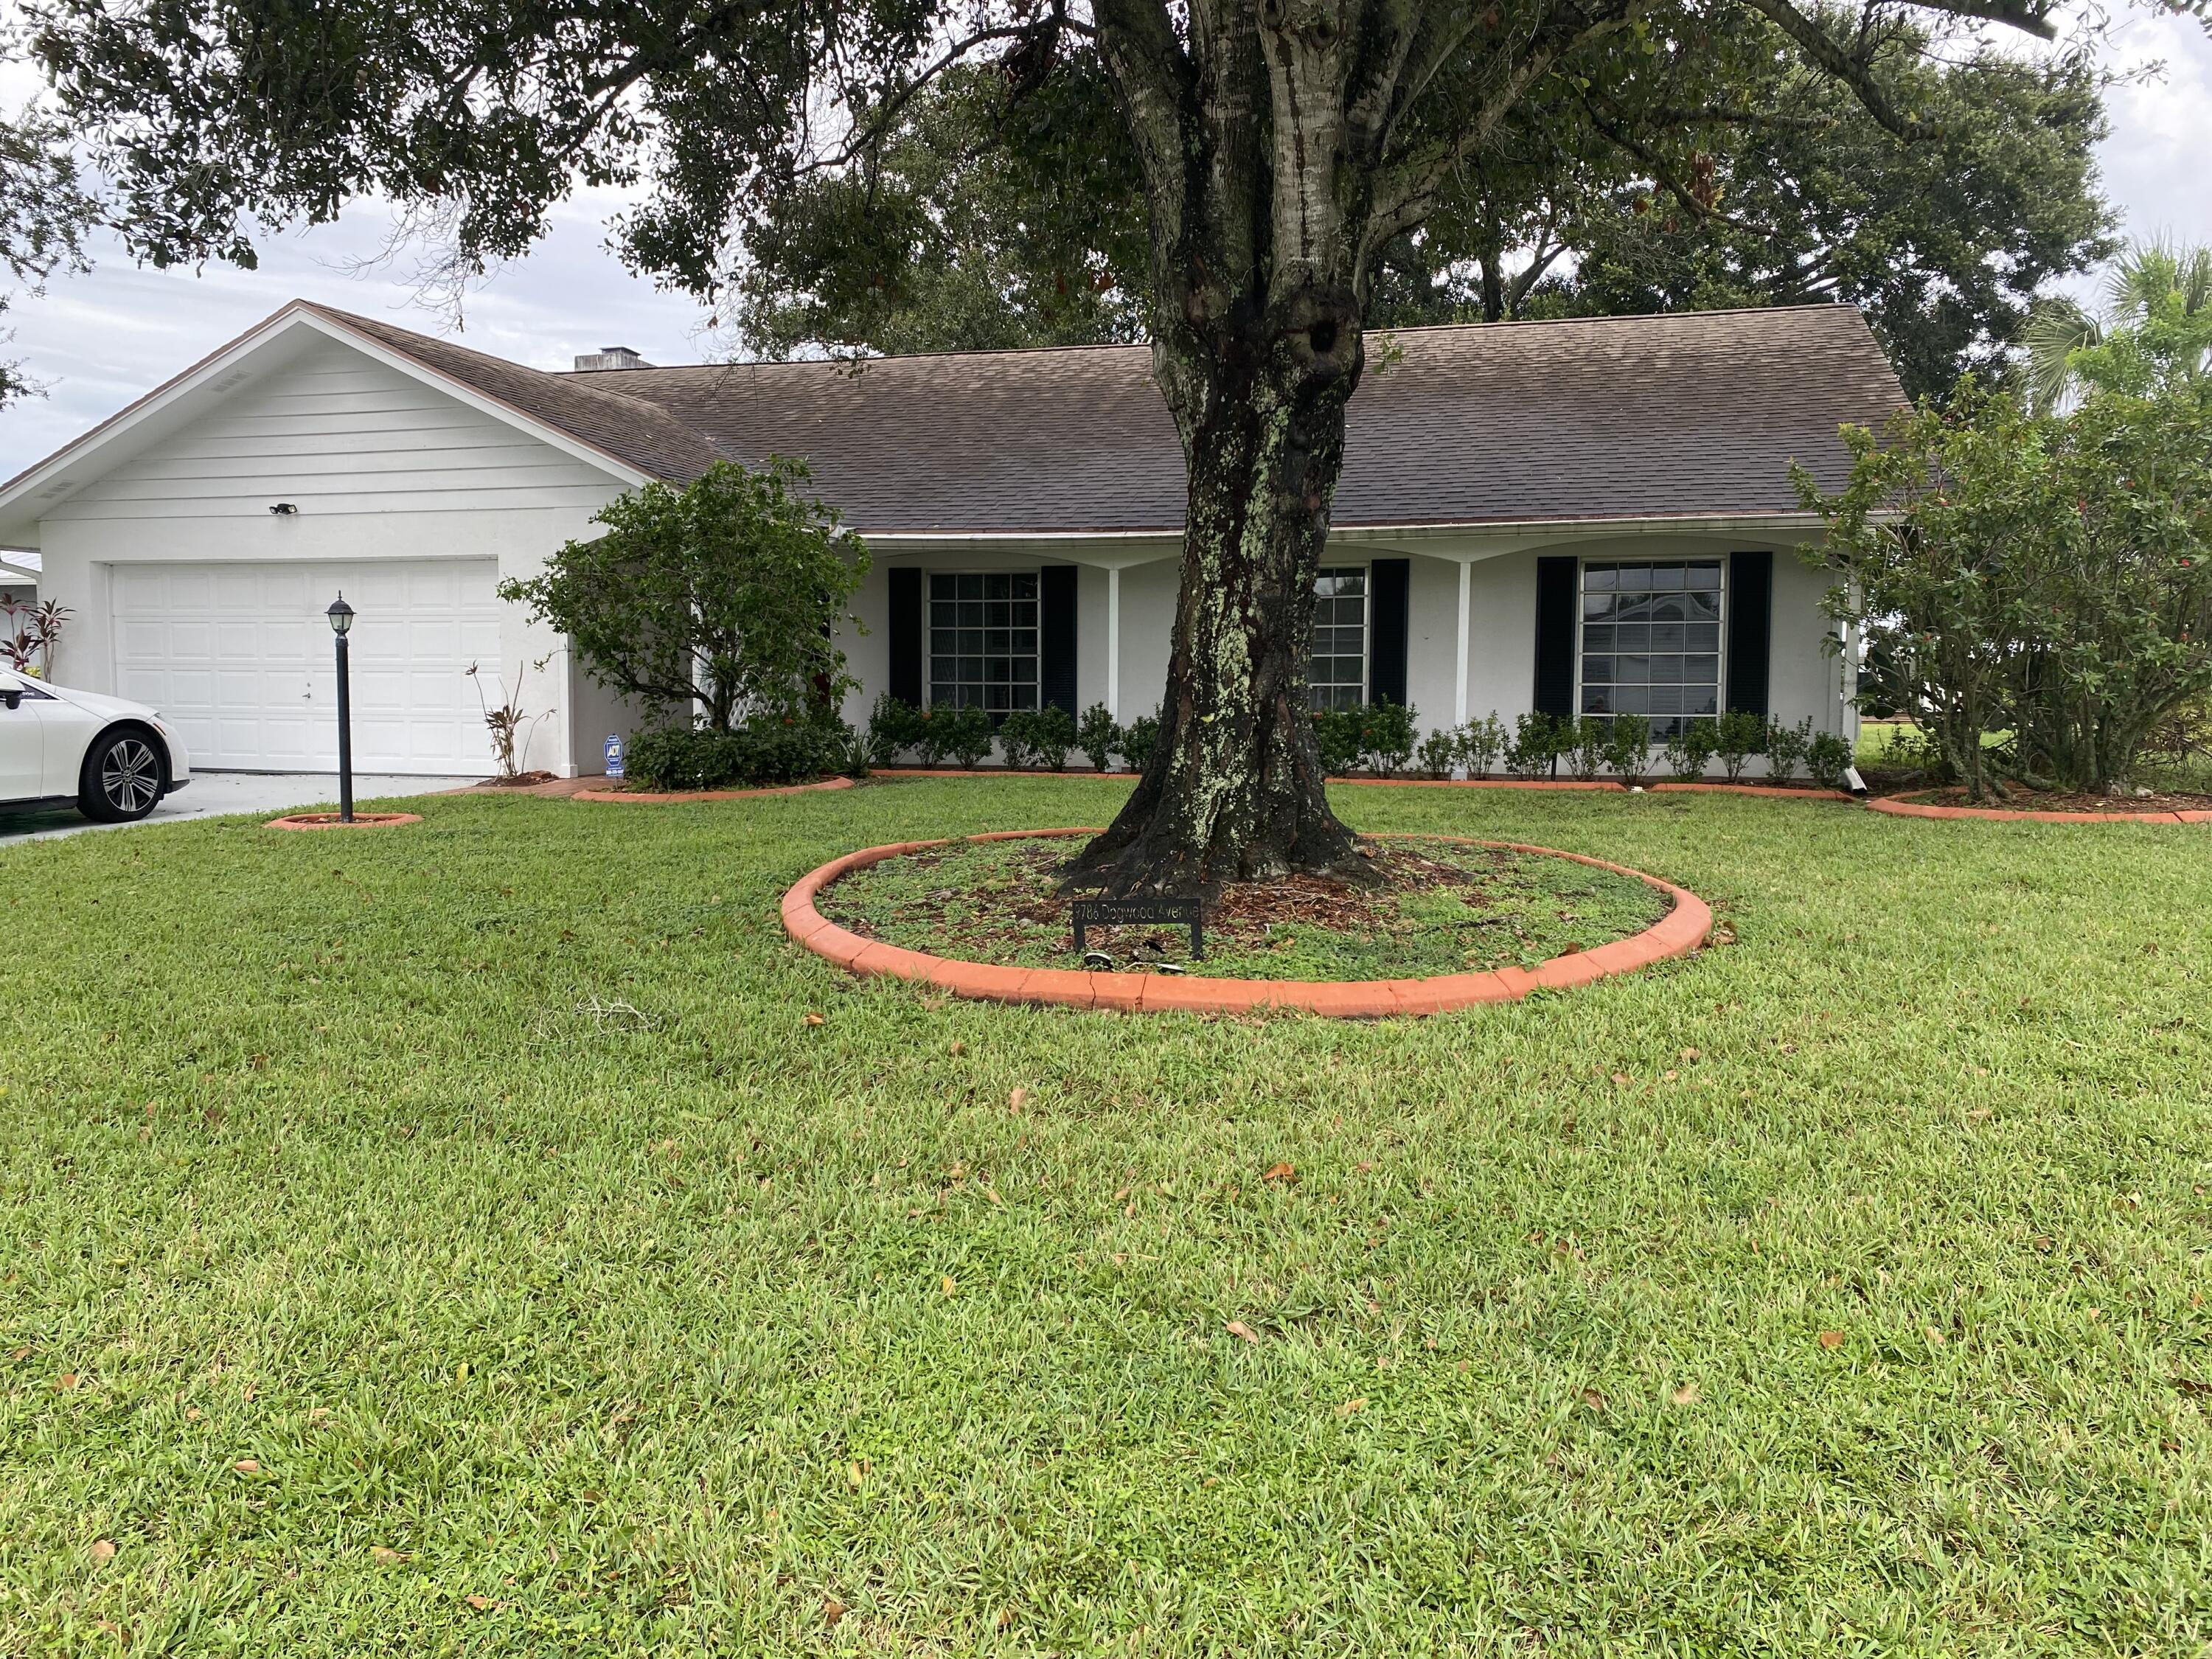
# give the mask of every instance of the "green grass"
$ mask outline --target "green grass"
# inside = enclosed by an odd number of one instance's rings
[[[1435,976],[1516,965],[1527,968],[1644,930],[1668,914],[1670,900],[1637,878],[1546,855],[1428,842],[1382,842],[1386,856],[1421,857],[1417,885],[1386,890],[1358,926],[1328,927],[1301,906],[1315,894],[1297,886],[1257,901],[1248,890],[1226,914],[1217,906],[1205,925],[1206,958],[1191,970],[1216,977],[1339,981]],[[1076,968],[1067,906],[1057,890],[1064,866],[1079,844],[1055,841],[963,842],[884,860],[841,879],[825,892],[818,908],[830,920],[902,948],[994,964]],[[1103,950],[1124,965],[1188,958],[1188,934],[1150,926],[1086,929],[1086,949]]]
[[[2211,1051],[2212,830],[1903,821],[1811,802],[1343,787],[1336,798],[1358,826],[1534,840],[1680,880],[1713,902],[1733,941],[1685,962],[1528,1003],[1376,1025],[1002,1010],[849,979],[784,941],[774,902],[789,880],[838,852],[891,839],[1103,820],[1121,785],[1078,780],[902,782],[842,793],[658,809],[461,796],[403,831],[288,836],[222,820],[17,846],[0,853],[12,947],[0,1033],[0,1654],[2202,1654],[2211,1629]]]

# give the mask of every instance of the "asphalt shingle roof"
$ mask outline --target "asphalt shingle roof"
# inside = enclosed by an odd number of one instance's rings
[[[1833,489],[1847,468],[1838,424],[1879,425],[1905,400],[1895,375],[1856,307],[1818,307],[1404,330],[1370,339],[1370,367],[1350,410],[1346,462],[1333,516],[1340,528],[1769,514],[1796,509],[1787,468],[1796,459]],[[821,494],[862,532],[1174,531],[1183,509],[1183,457],[1142,345],[880,358],[547,374],[342,313],[323,313],[657,476],[688,480],[718,455],[753,464],[771,453],[807,459]]]

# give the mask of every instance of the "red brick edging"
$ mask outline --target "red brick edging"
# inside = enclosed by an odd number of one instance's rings
[[[1635,878],[1673,896],[1673,910],[1642,933],[1524,969],[1516,967],[1422,979],[1345,982],[1243,980],[1184,975],[1127,975],[985,964],[940,957],[862,938],[821,916],[815,896],[842,876],[895,856],[947,844],[944,840],[900,842],[863,849],[822,866],[792,885],[781,902],[782,923],[795,942],[864,977],[880,975],[929,984],[962,997],[1002,1002],[1141,1011],[1248,1012],[1263,1008],[1294,1009],[1334,1017],[1364,1018],[1433,1013],[1482,1004],[1522,1000],[1536,988],[1567,988],[1692,952],[1704,944],[1712,926],[1711,910],[1697,895],[1644,872],[1559,849],[1455,836],[1425,836],[1431,840],[1557,857]],[[1075,829],[982,833],[970,839],[988,841],[1095,835],[1096,829]]]
[[[349,823],[341,819],[336,812],[289,815],[268,821],[264,827],[285,830],[306,830],[394,827],[422,822],[422,815],[404,812],[358,812]]]
[[[574,792],[568,799],[592,802],[620,802],[642,804],[671,804],[735,799],[853,787],[854,779],[842,776],[795,786],[674,792],[656,792],[585,789]]]
[[[2212,810],[2201,809],[2102,812],[2028,810],[1945,805],[1911,801],[1893,797],[1870,799],[1868,804],[1875,811],[1894,816],[1948,819],[1976,818],[2002,821],[2028,821],[2054,823],[2133,822],[2162,823],[2212,823]]]

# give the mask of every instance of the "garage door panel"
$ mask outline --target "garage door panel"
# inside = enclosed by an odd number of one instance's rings
[[[325,609],[341,590],[360,615],[350,639],[354,760],[359,769],[473,775],[489,766],[491,756],[474,689],[464,672],[474,659],[495,659],[500,624],[494,560],[442,560],[342,563],[117,566],[112,586],[118,686],[123,695],[155,705],[177,722],[198,766],[252,769],[334,769],[336,763],[335,667]]]

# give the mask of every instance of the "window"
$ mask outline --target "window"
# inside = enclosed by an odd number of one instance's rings
[[[1673,562],[1586,562],[1583,568],[1580,710],[1586,714],[1641,714],[1649,717],[1656,740],[1675,737],[1686,720],[1718,714],[1721,679],[1722,566],[1718,560]]]
[[[1034,572],[931,574],[929,615],[929,702],[933,706],[982,707],[994,714],[1038,707],[1039,576]]]
[[[1367,572],[1364,567],[1324,568],[1317,574],[1314,636],[1308,677],[1312,706],[1317,709],[1356,706],[1365,702]]]

